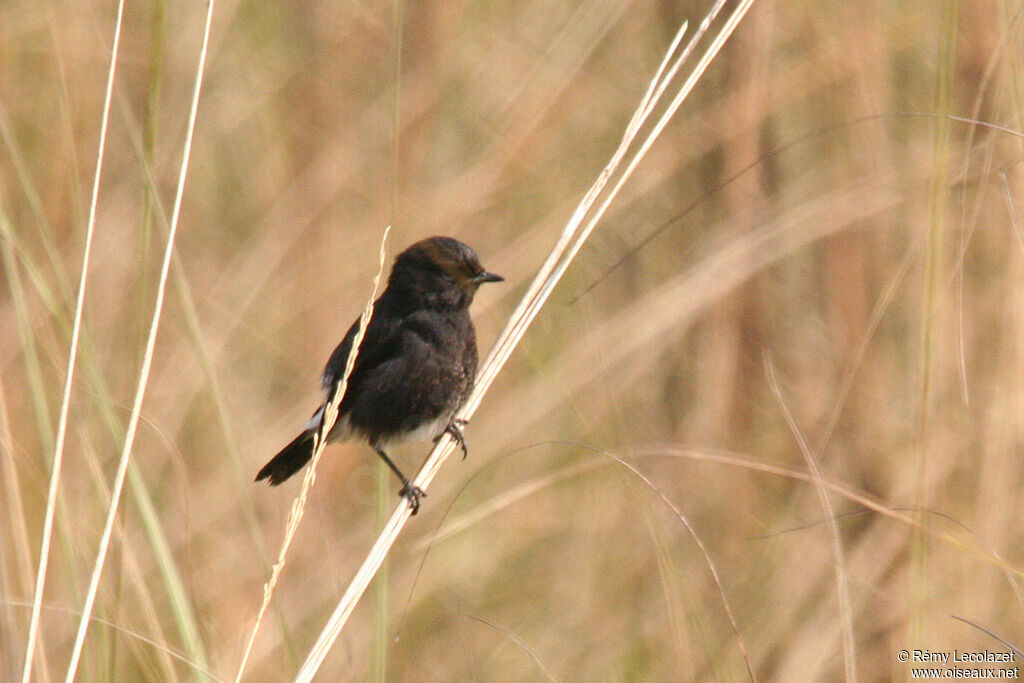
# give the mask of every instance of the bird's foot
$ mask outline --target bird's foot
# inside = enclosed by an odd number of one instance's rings
[[[411,509],[411,515],[416,515],[420,506],[420,498],[427,496],[426,492],[416,486],[412,485],[410,481],[405,479],[403,488],[399,491],[399,495],[405,498],[408,502]]]
[[[455,418],[448,424],[442,434],[446,433],[450,435],[453,439],[461,448],[463,452],[463,461],[468,455],[468,450],[463,432],[463,428],[468,424],[467,420],[460,418]]]

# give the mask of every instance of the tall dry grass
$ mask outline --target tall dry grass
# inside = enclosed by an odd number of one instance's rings
[[[792,3],[760,0],[587,243],[467,428],[470,459],[447,464],[393,551],[374,604],[360,604],[323,665],[324,677],[428,678],[740,678],[746,671],[740,647],[701,552],[667,500],[691,523],[716,567],[756,676],[766,680],[905,677],[897,649],[1007,649],[984,628],[1019,646],[1024,639],[1021,523],[1024,381],[1021,9],[1020,3]],[[126,489],[79,669],[82,680],[229,678],[237,668],[297,487],[255,487],[251,476],[314,408],[321,364],[359,310],[374,272],[381,226],[392,224],[395,249],[429,234],[450,234],[469,242],[509,285],[482,292],[473,312],[486,350],[594,175],[605,164],[675,29],[704,15],[710,3],[533,2],[405,6],[241,3],[219,0],[169,287]],[[3,679],[21,676],[115,16],[112,3],[0,3],[0,445],[2,449],[0,652]],[[141,366],[173,201],[206,6],[127,3],[97,220],[34,676],[43,681],[65,675]],[[376,533],[377,464],[368,448],[355,444],[329,447],[248,669],[255,680],[293,676]],[[428,444],[411,444],[396,454],[410,468],[424,458]]]

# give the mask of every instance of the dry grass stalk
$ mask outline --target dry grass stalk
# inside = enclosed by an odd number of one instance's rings
[[[847,565],[835,510],[831,502],[827,489],[822,485],[823,475],[819,466],[817,456],[808,443],[786,403],[777,379],[774,368],[769,356],[765,355],[764,362],[770,388],[782,411],[785,419],[797,443],[815,483],[815,488],[826,520],[835,562],[834,566],[842,632],[845,677],[847,681],[856,681],[856,650],[853,629],[853,612],[848,584],[846,577]]]
[[[327,442],[327,437],[336,422],[339,406],[347,390],[347,383],[354,366],[368,324],[372,316],[374,303],[384,269],[387,239],[392,226],[388,226],[383,233],[380,246],[378,271],[373,281],[373,289],[361,315],[357,332],[347,359],[342,377],[325,409],[320,427],[314,437],[313,455],[304,475],[300,492],[291,507],[282,544],[270,578],[264,587],[264,596],[234,681],[240,681],[247,665],[253,646],[281,572],[285,564],[287,553],[303,515],[309,492],[314,484],[316,468]]]
[[[27,683],[31,678],[36,647],[51,544],[66,434],[71,392],[76,364],[90,257],[91,253],[109,120],[124,12],[124,0],[120,0],[117,9],[114,34],[101,118],[97,158],[95,167],[83,255],[64,384],[59,412],[58,424],[50,476],[34,593],[23,667],[23,681]]]
[[[180,215],[194,132],[199,100],[204,73],[215,1],[209,0],[198,62],[172,215],[157,289],[155,302],[138,383],[115,478],[111,493],[111,498],[75,640],[67,672],[66,680],[71,683],[76,674],[104,566],[123,489],[153,358],[156,340],[164,302],[166,287]]]
[[[703,448],[680,448],[668,446],[657,449],[635,451],[638,456],[664,456],[725,465],[787,478],[820,487],[874,513],[929,536],[965,553],[973,558],[999,569],[1013,586],[1016,594],[1018,579],[1024,579],[1024,570],[1014,564],[992,548],[990,544],[955,518],[933,511],[887,505],[872,497],[845,484],[802,470],[757,460],[744,454]],[[976,542],[972,545],[962,538],[949,532],[923,523],[914,517],[922,513],[938,516],[952,522],[970,533]]]
[[[659,105],[666,90],[723,4],[719,2],[704,20],[700,30],[681,54],[675,55],[687,25],[680,29],[626,130],[620,145],[582,200],[483,364],[472,393],[457,417],[469,421],[482,398],[564,273],[618,192],[676,112],[697,81],[752,5],[753,0],[743,0],[735,9],[642,143],[633,153],[624,169],[619,170],[644,124]],[[410,516],[409,506],[402,502],[385,525],[363,564],[357,572],[297,674],[296,681],[311,681],[347,620]],[[446,433],[434,447],[413,483],[425,491],[456,444]],[[617,182],[605,193],[610,180],[618,172]],[[596,201],[603,196],[605,201],[595,210]]]

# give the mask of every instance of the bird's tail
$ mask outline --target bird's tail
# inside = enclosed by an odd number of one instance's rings
[[[309,462],[313,453],[313,442],[314,430],[304,431],[269,461],[257,474],[255,481],[260,481],[268,478],[270,486],[276,486],[289,478]]]

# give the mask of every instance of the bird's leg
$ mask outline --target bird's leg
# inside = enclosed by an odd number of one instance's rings
[[[408,502],[411,509],[411,515],[417,514],[420,506],[420,497],[427,497],[426,492],[414,485],[410,481],[392,461],[386,453],[379,445],[371,444],[376,452],[403,483],[403,488],[399,491],[399,495],[405,498]]]
[[[461,448],[463,452],[463,461],[468,455],[468,450],[463,432],[463,428],[468,424],[467,420],[460,418],[453,418],[438,437],[434,439],[435,444],[441,437],[445,433],[449,434],[453,439]]]

